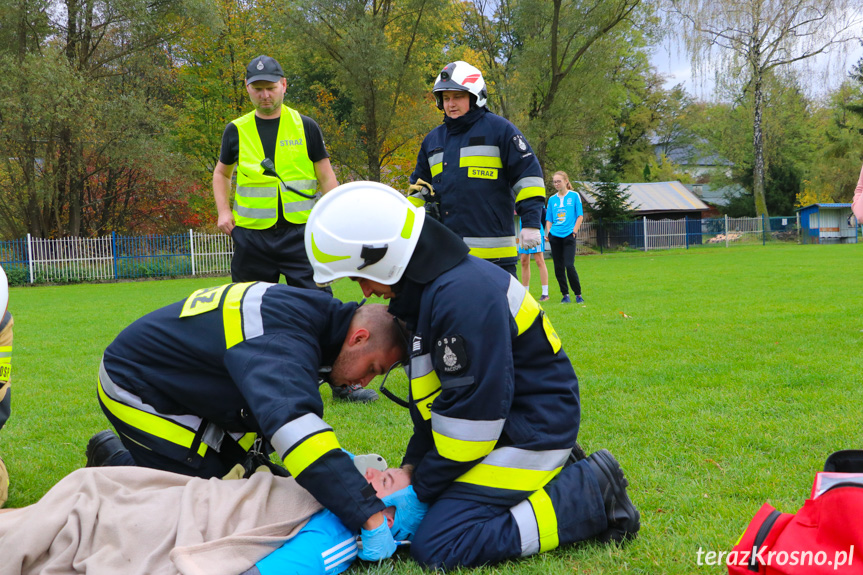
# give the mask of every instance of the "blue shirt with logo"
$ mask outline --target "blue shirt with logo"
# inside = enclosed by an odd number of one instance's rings
[[[572,235],[577,218],[583,215],[583,211],[582,202],[579,194],[571,189],[561,198],[556,192],[548,201],[548,206],[546,212],[546,220],[551,223],[550,234],[558,237],[565,237]]]
[[[256,565],[260,575],[336,575],[348,569],[356,557],[358,552],[355,533],[351,532],[334,514],[327,510],[322,510],[314,515],[298,534],[272,553],[259,561]]]

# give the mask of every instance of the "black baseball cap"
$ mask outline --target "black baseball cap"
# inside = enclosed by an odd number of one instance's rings
[[[282,68],[278,62],[272,57],[262,55],[253,59],[247,67],[246,74],[246,85],[258,81],[277,82],[285,76]]]

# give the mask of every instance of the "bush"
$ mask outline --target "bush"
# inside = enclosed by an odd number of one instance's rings
[[[24,264],[4,264],[3,268],[6,274],[8,283],[11,286],[21,286],[26,284],[29,279],[29,269]]]

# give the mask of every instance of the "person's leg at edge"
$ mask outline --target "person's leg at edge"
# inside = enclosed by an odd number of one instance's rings
[[[549,281],[548,270],[545,261],[544,252],[540,252],[533,255],[539,271],[541,282],[541,301],[544,301],[548,299],[548,279]]]
[[[578,275],[574,265],[574,261],[576,250],[576,238],[571,235],[564,239],[564,262],[566,262],[566,274],[574,295],[578,298],[582,295],[580,283]]]
[[[530,266],[530,255],[526,253],[520,253],[521,276],[521,280],[522,284],[525,288],[529,290],[530,286],[530,277],[531,273]]]

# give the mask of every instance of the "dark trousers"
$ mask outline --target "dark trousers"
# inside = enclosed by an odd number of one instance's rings
[[[452,569],[458,567],[473,567],[491,564],[544,551],[531,536],[531,529],[522,515],[523,531],[519,526],[516,508],[448,497],[444,495],[431,505],[412,542],[411,553],[415,560],[428,569]],[[563,469],[560,474],[543,489],[547,495],[556,518],[556,528],[559,546],[596,537],[607,528],[607,518],[599,486],[588,462],[583,460]]]
[[[263,230],[253,230],[240,227],[234,227],[231,233],[234,244],[234,253],[231,264],[232,281],[237,282],[264,281],[278,284],[280,275],[284,275],[287,285],[310,289],[319,289],[332,293],[329,287],[319,288],[313,280],[313,270],[305,251],[304,238],[305,225],[284,225]]]
[[[234,463],[226,462],[214,449],[208,449],[203,457],[189,453],[186,459],[176,457],[177,446],[166,440],[155,438],[119,419],[110,411],[100,398],[99,402],[106,416],[113,426],[126,449],[104,463],[109,466],[138,466],[161,470],[189,476],[205,478],[222,477],[229,472]],[[151,444],[155,442],[164,446],[164,452],[146,447],[141,442],[145,437]]]
[[[575,296],[582,294],[579,278],[574,265],[574,260],[576,248],[576,240],[575,236],[571,234],[562,238],[549,234],[549,243],[551,250],[553,260],[555,276],[558,282],[562,295],[568,295],[567,278]]]

